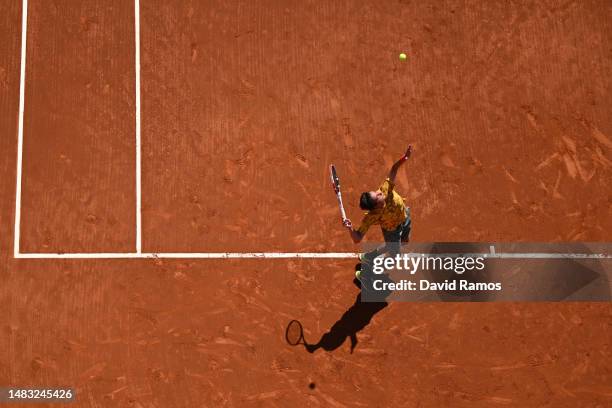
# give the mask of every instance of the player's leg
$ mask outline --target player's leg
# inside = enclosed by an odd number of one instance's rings
[[[402,225],[401,242],[404,243],[410,242],[409,241],[411,229],[411,225],[410,208],[406,206],[406,219]]]
[[[379,256],[386,252],[386,244],[383,244],[376,247],[374,250],[360,254],[359,258],[360,262],[357,267],[355,271],[355,276],[358,280],[362,281],[363,277],[371,277],[373,267],[374,259]]]
[[[388,254],[390,256],[394,256],[400,251],[401,245],[401,236],[403,228],[400,224],[396,229],[389,231],[381,228],[382,233],[385,241],[384,245],[380,245],[372,251],[361,254],[360,257],[361,264],[355,275],[359,279],[366,275],[369,276],[372,272],[372,266],[375,258],[384,254]]]
[[[394,257],[400,252],[401,248],[401,241],[403,229],[403,224],[401,224],[393,230],[389,231],[383,229],[382,231],[385,242],[385,250],[386,256]]]

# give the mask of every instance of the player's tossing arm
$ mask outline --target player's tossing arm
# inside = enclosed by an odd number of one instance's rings
[[[394,183],[398,171],[402,164],[407,161],[411,154],[412,150],[412,146],[410,145],[409,144],[408,148],[403,156],[395,163],[393,165],[389,173],[388,177],[391,182]]]

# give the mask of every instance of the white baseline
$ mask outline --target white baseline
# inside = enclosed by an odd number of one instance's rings
[[[121,259],[164,258],[187,259],[281,259],[292,258],[315,259],[345,259],[356,258],[360,253],[344,252],[222,252],[198,253],[189,252],[185,253],[19,253],[14,256],[19,259]],[[488,259],[612,259],[612,254],[602,253],[502,253],[492,253],[451,253],[441,254],[411,253],[405,254],[412,257],[426,256],[431,257],[480,257]]]

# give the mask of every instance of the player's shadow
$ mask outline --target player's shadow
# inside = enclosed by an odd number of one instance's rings
[[[332,351],[338,348],[349,338],[351,345],[350,351],[352,353],[357,344],[357,339],[356,334],[368,325],[375,314],[384,309],[389,304],[386,302],[361,302],[361,293],[359,293],[356,298],[354,303],[330,329],[329,331],[324,334],[316,344],[311,344],[305,343],[306,350],[312,353],[321,348],[327,351]]]

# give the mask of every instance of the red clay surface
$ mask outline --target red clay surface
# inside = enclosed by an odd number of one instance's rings
[[[610,241],[612,162],[611,78],[612,6],[605,1],[508,4],[437,2],[237,2],[143,1],[141,7],[143,182],[143,242],[145,251],[355,251],[339,224],[336,203],[327,180],[327,164],[335,162],[342,178],[349,215],[357,222],[359,192],[376,186],[407,143],[415,144],[414,158],[399,175],[398,186],[412,208],[415,241]],[[21,1],[13,0],[0,3],[0,185],[0,386],[71,386],[77,389],[76,407],[309,406],[568,406],[608,406],[612,400],[611,349],[612,309],[609,304],[392,304],[380,310],[354,303],[358,292],[351,282],[353,261],[22,261],[12,259],[19,85]],[[133,251],[135,238],[133,10],[129,2],[87,0],[73,6],[30,0],[22,205],[21,251]],[[293,318],[303,321],[307,340],[315,343],[339,320],[340,332],[359,329],[355,351],[341,335],[313,354],[285,345],[284,326]],[[396,57],[402,51],[409,55],[403,64]]]
[[[133,251],[135,238],[135,197],[134,42],[133,5],[128,2],[99,1],[95,0],[81,1],[78,5],[35,0],[30,2],[29,9],[26,100],[24,120],[24,144],[22,228],[24,252],[114,252]]]

